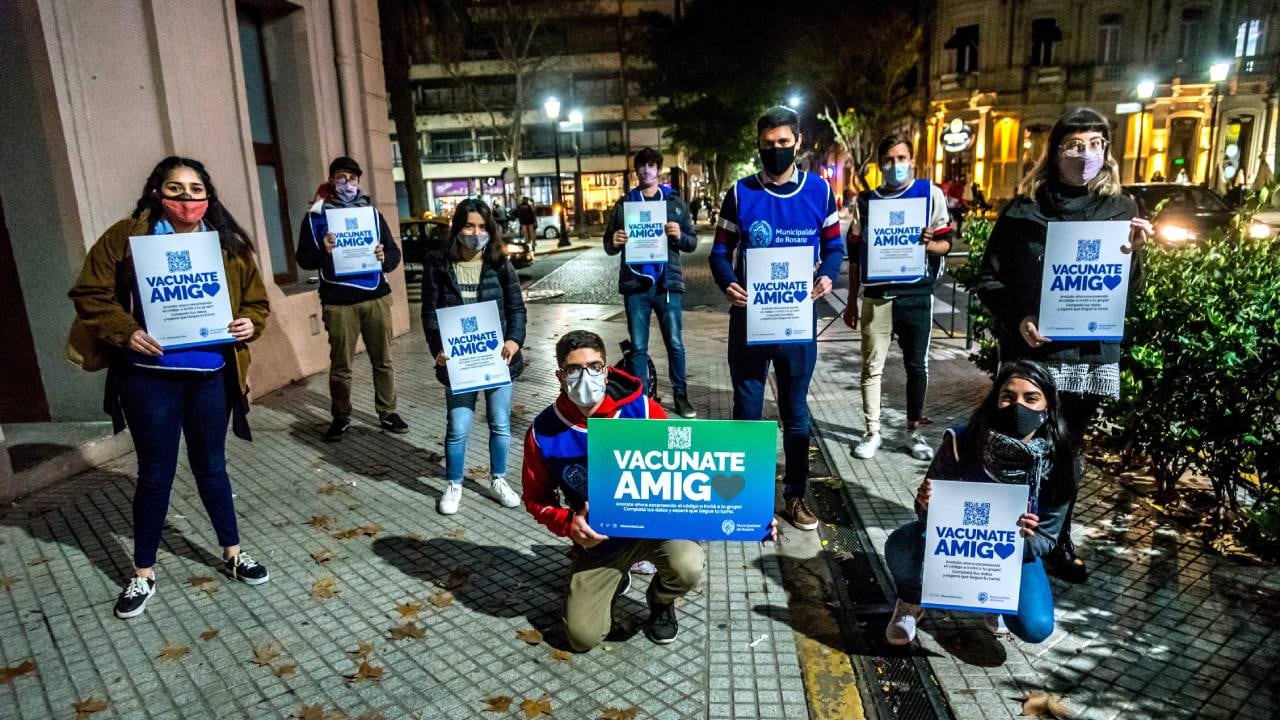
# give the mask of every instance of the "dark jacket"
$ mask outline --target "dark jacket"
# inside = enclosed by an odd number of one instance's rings
[[[952,480],[972,482],[998,482],[978,463],[966,463],[960,458],[965,439],[965,427],[957,426],[946,431],[941,445],[925,475],[929,480]],[[1054,549],[1069,507],[1067,501],[1051,502],[1050,496],[1041,484],[1036,502],[1035,514],[1039,517],[1038,527],[1031,537],[1025,539],[1024,558],[1042,557]],[[915,508],[920,520],[926,520],[927,510],[917,504]]]
[[[982,302],[995,321],[995,333],[1000,345],[1000,360],[1005,363],[1025,358],[1039,362],[1105,364],[1118,363],[1121,355],[1120,343],[1112,341],[1056,341],[1032,349],[1018,331],[1023,317],[1039,314],[1047,225],[1050,220],[1089,221],[1130,220],[1138,214],[1134,201],[1123,195],[1104,196],[1092,195],[1066,212],[1055,211],[1043,188],[1036,201],[1020,195],[1009,203],[996,221],[982,259],[975,288]],[[1130,294],[1141,284],[1141,252],[1135,252],[1131,259]]]
[[[384,258],[376,287],[365,289],[334,275],[332,256],[323,246],[323,239],[327,229],[323,201],[318,201],[309,208],[300,225],[295,257],[298,266],[307,270],[320,270],[319,298],[323,305],[350,305],[387,296],[391,291],[385,275],[397,267],[401,260],[401,251],[384,217],[374,208],[378,218],[379,241],[384,250]]]
[[[428,254],[424,262],[425,270],[422,277],[421,319],[427,343],[438,380],[447,387],[449,383],[446,366],[434,365],[434,358],[444,350],[436,309],[464,305],[453,267],[454,262],[447,250],[437,250]],[[482,267],[476,302],[496,301],[504,341],[513,341],[522,348],[525,341],[527,315],[517,274],[509,260],[504,260],[501,266],[492,265],[486,253]],[[518,351],[511,359],[508,369],[513,380],[521,374],[524,364],[522,351]]]
[[[536,222],[536,217],[534,209],[529,203],[522,203],[517,206],[515,213],[520,224],[525,225],[534,225]]]
[[[658,280],[657,287],[659,291],[684,293],[685,289],[680,254],[695,251],[698,242],[692,217],[688,207],[678,193],[672,191],[667,196],[667,222],[677,222],[681,228],[680,238],[668,237],[668,258],[663,272]],[[625,196],[618,200],[608,218],[603,237],[604,249],[608,255],[622,254],[619,270],[618,290],[622,295],[629,295],[647,291],[651,283],[647,277],[634,272],[625,260],[625,246],[614,244],[613,236],[616,231],[625,228],[623,203],[627,200]]]

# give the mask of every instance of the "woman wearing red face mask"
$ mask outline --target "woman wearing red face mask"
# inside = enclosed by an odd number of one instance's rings
[[[109,354],[105,409],[111,414],[117,433],[127,425],[133,436],[138,462],[138,479],[133,500],[134,544],[133,573],[116,601],[115,614],[123,619],[140,615],[156,587],[154,566],[177,464],[180,435],[185,435],[192,474],[223,551],[224,570],[230,577],[252,585],[269,581],[267,569],[241,550],[225,456],[226,426],[231,417],[236,435],[249,440],[247,414],[248,343],[261,335],[270,309],[248,236],[222,205],[201,162],[170,156],[154,168],[132,214],[109,228],[90,249],[77,282],[69,294],[77,310],[79,325],[87,330]],[[145,329],[129,241],[130,236],[214,231],[218,232],[233,320],[227,328],[236,343],[165,351]]]

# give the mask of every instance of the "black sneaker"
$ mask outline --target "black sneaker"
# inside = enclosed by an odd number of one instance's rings
[[[380,423],[383,430],[397,434],[403,434],[408,433],[409,427],[397,413],[391,413],[381,419]]]
[[[323,434],[323,440],[326,442],[337,442],[341,440],[343,436],[350,426],[350,421],[347,419],[341,419],[335,418]]]
[[[675,410],[676,414],[683,418],[697,418],[697,413],[689,401],[686,394],[676,394],[674,400]]]
[[[1070,540],[1060,543],[1048,554],[1044,558],[1044,565],[1047,573],[1073,584],[1082,584],[1087,581],[1088,573],[1084,560],[1076,554],[1074,544]]]
[[[653,599],[652,590],[648,594],[650,615],[644,626],[644,632],[654,644],[668,644],[674,641],[678,633],[678,626],[674,603],[668,604],[659,603]]]
[[[114,607],[114,613],[118,618],[125,619],[132,618],[140,615],[144,612],[146,603],[155,593],[155,581],[135,574],[121,592]]]
[[[242,552],[224,561],[225,569],[230,576],[252,586],[269,582],[270,576],[266,568],[246,553]]]

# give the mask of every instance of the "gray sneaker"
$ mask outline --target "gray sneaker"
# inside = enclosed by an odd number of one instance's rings
[[[861,441],[854,446],[853,451],[854,456],[860,459],[869,459],[873,457],[883,442],[881,436],[878,432],[867,432]]]
[[[907,449],[913,458],[924,461],[932,460],[934,456],[934,451],[931,445],[927,443],[922,434],[918,431],[914,431],[909,434],[907,445]]]

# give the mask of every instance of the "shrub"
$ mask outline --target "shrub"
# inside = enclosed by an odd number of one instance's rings
[[[970,354],[970,359],[978,367],[994,377],[998,367],[998,347],[994,332],[994,321],[972,290],[987,242],[994,224],[986,218],[968,218],[962,227],[961,237],[968,250],[967,262],[951,271],[957,282],[968,291],[969,297],[967,311],[970,337],[976,347]]]

